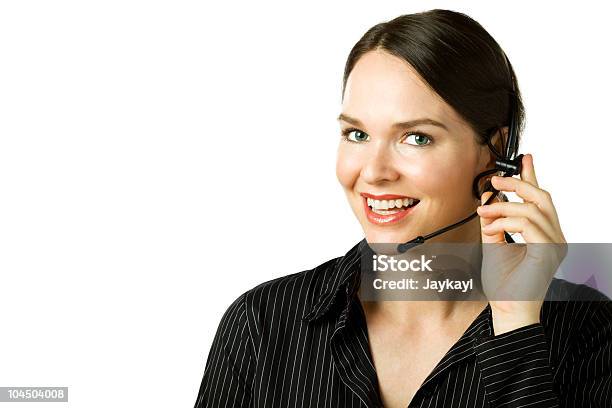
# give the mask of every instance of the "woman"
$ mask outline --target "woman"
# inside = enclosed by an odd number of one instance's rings
[[[472,194],[472,182],[479,174],[495,166],[495,158],[486,141],[501,149],[506,139],[510,105],[508,95],[514,93],[521,124],[523,112],[518,85],[499,45],[479,24],[462,14],[441,9],[403,16],[370,28],[353,48],[346,64],[342,93],[341,138],[337,159],[337,176],[366,237],[343,256],[328,261],[315,268],[265,282],[237,297],[223,316],[208,357],[196,407],[408,407],[501,407],[612,406],[612,304],[605,295],[585,287],[597,301],[573,302],[477,300],[406,301],[402,302],[366,301],[359,296],[360,249],[364,243],[401,243],[451,224],[476,210],[480,216],[431,240],[440,243],[504,243],[505,232],[521,234],[526,243],[566,243],[551,197],[537,182],[532,154],[523,156],[520,178],[492,177],[491,184],[499,191],[514,191],[524,202],[514,204],[500,200],[484,207]],[[519,274],[522,262],[505,272]],[[492,193],[486,192],[480,198],[483,204]],[[555,284],[574,285],[557,279]]]

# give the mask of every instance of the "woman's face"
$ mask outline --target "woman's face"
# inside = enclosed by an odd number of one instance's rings
[[[394,243],[405,242],[419,235],[425,235],[468,216],[479,203],[472,195],[472,183],[477,174],[486,169],[492,158],[486,145],[478,145],[474,131],[452,108],[435,93],[405,61],[383,51],[372,51],[363,55],[355,65],[347,80],[339,123],[346,139],[342,138],[338,150],[336,172],[353,211],[361,224],[368,243]],[[480,220],[476,217],[467,224],[434,238],[430,242],[455,242],[476,241],[480,239]],[[371,209],[372,204],[379,209]]]

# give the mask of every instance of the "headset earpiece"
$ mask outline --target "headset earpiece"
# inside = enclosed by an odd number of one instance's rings
[[[510,78],[512,86],[512,92],[510,93],[509,110],[510,110],[509,114],[508,139],[503,157],[498,157],[495,163],[497,170],[504,172],[503,176],[509,176],[520,175],[523,154],[514,157],[518,152],[518,141],[519,137],[518,132],[518,99],[514,84],[514,79],[511,73]],[[512,73],[510,64],[506,56],[507,63],[509,72]]]
[[[514,159],[498,160],[495,161],[497,171],[503,171],[505,176],[510,176],[519,175],[521,171],[522,166],[521,166],[523,154],[521,154]]]

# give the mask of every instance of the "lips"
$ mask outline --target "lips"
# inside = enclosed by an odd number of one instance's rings
[[[381,226],[397,223],[413,212],[419,203],[418,199],[413,199],[417,202],[409,207],[402,206],[400,210],[393,210],[393,207],[389,210],[379,210],[377,211],[393,212],[388,214],[380,214],[374,211],[368,204],[368,199],[373,200],[390,200],[411,199],[411,197],[390,194],[380,195],[375,195],[367,193],[361,193],[365,214],[366,212],[366,218],[373,224]]]

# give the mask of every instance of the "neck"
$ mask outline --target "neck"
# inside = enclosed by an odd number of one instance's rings
[[[393,301],[361,302],[364,312],[370,319],[382,324],[388,324],[406,329],[416,333],[423,330],[436,330],[462,322],[474,320],[489,303],[485,300],[477,301]]]

